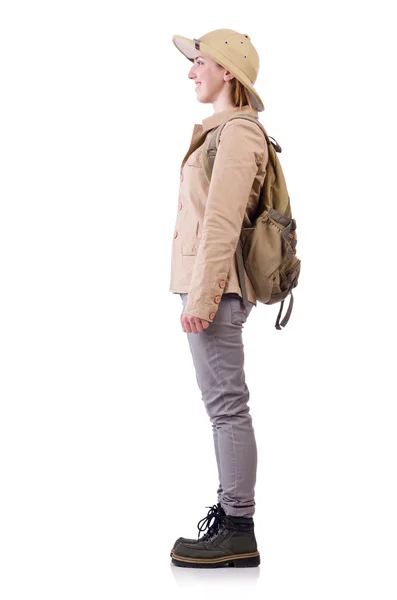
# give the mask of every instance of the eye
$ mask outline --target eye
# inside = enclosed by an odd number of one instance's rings
[[[200,65],[205,64],[201,61],[197,61],[196,64],[198,65]]]

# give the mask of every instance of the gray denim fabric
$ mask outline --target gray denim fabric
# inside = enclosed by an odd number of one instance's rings
[[[255,511],[254,488],[255,490],[257,463],[257,448],[248,404],[249,398],[249,391],[245,381],[244,364],[244,350],[242,338],[242,329],[254,305],[252,303],[246,308],[240,296],[234,293],[224,293],[213,321],[206,330],[200,333],[186,333],[190,347],[198,383],[206,410],[211,420],[219,476],[218,501],[227,514],[233,516],[252,517]],[[184,307],[187,300],[187,293],[180,294]]]

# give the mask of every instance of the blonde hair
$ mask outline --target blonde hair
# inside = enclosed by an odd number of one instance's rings
[[[243,106],[250,106],[251,109],[252,106],[247,88],[239,81],[234,77],[231,83],[231,98],[233,106],[240,108]]]
[[[232,105],[235,107],[240,108],[244,106],[248,106],[252,109],[252,104],[250,98],[249,93],[246,87],[234,76],[231,82],[231,89],[230,94]],[[219,63],[216,63],[219,68],[224,69]]]

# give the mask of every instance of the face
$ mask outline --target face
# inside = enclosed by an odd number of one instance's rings
[[[197,98],[201,103],[215,103],[221,95],[226,97],[229,92],[229,83],[233,78],[229,71],[218,65],[212,58],[195,49],[195,56],[194,63],[187,76],[194,81]]]

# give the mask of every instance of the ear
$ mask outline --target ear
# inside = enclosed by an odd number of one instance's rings
[[[224,81],[230,81],[234,79],[234,76],[228,71],[227,70],[224,74]]]

